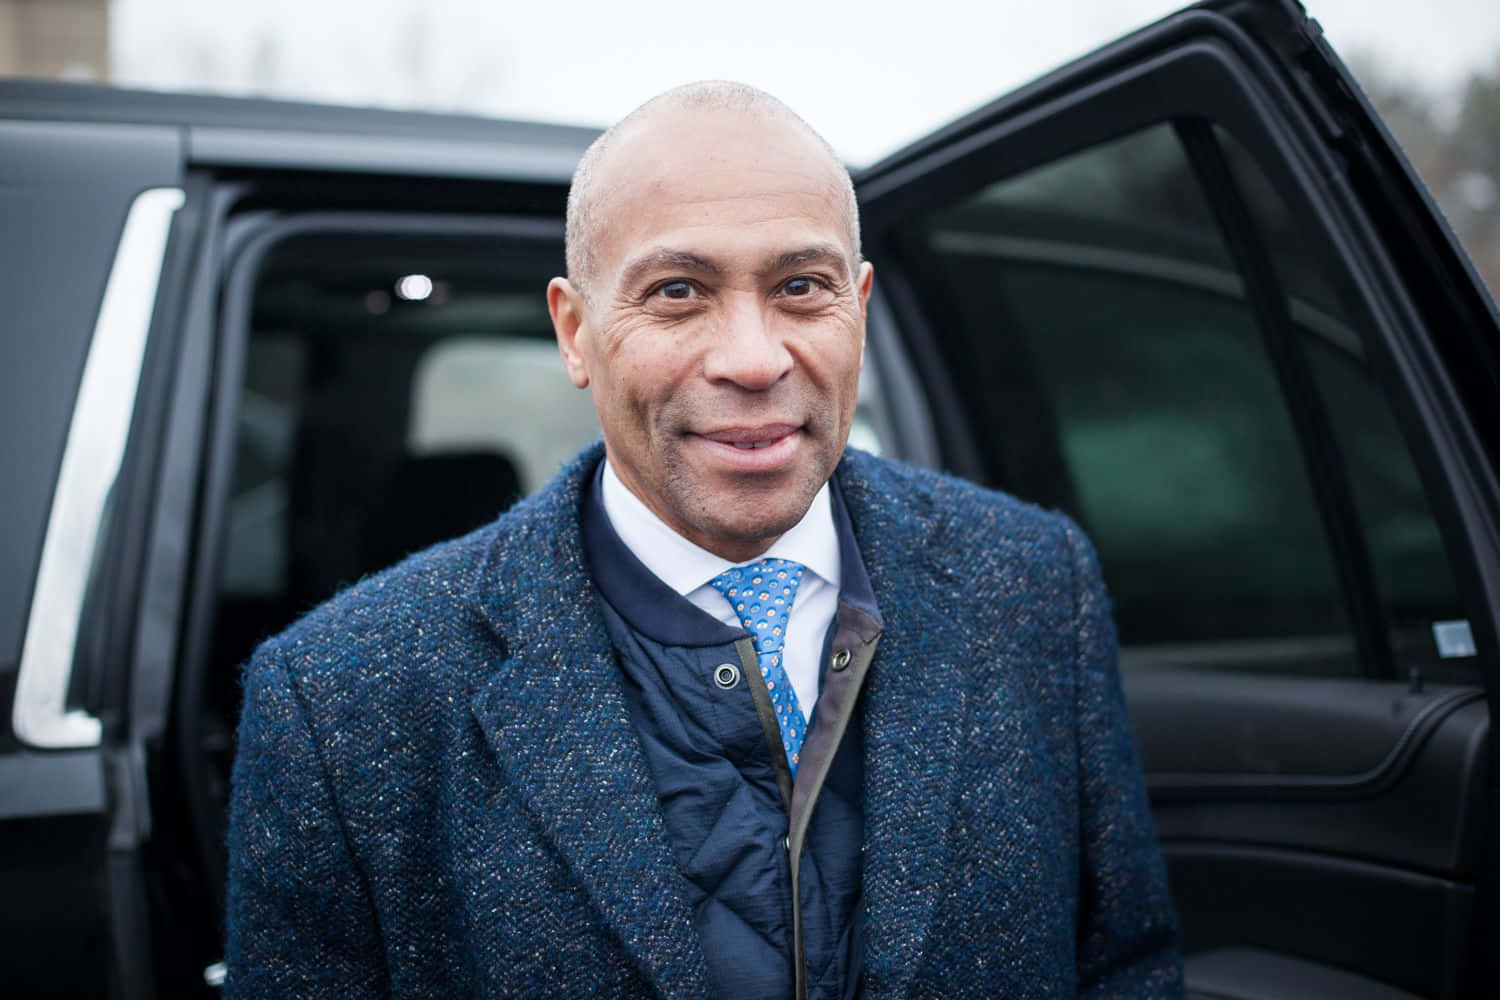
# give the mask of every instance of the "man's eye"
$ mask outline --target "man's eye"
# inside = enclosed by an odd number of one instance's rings
[[[694,290],[690,282],[684,281],[671,281],[657,288],[657,294],[665,298],[677,300],[689,299],[693,294]]]
[[[782,289],[784,294],[795,297],[810,295],[816,290],[816,284],[811,278],[803,277],[795,277],[784,283]]]

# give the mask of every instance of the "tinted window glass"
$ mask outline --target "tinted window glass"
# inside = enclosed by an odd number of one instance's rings
[[[1217,136],[1290,301],[1290,313],[1300,333],[1348,476],[1399,669],[1430,664],[1439,657],[1433,634],[1434,622],[1462,620],[1464,613],[1435,518],[1408,446],[1370,367],[1364,347],[1344,304],[1347,293],[1338,283],[1338,271],[1316,253],[1319,243],[1311,239],[1248,153],[1226,132],[1217,128]]]
[[[899,250],[937,327],[977,424],[992,483],[1074,514],[1100,551],[1130,662],[1331,673],[1354,672],[1353,649],[1333,560],[1287,409],[1240,279],[1174,132],[1163,125],[998,183],[912,226],[900,237]]]

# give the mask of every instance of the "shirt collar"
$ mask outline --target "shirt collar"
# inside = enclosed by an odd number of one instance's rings
[[[669,527],[623,484],[606,458],[602,472],[602,503],[609,522],[620,539],[642,564],[677,593],[685,596],[736,564],[699,547]],[[829,485],[824,482],[802,519],[753,562],[761,558],[780,558],[796,561],[837,589],[841,584],[840,546],[832,511]]]

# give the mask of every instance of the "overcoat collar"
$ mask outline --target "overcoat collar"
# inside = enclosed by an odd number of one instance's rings
[[[480,575],[479,609],[510,654],[490,676],[479,679],[471,706],[506,775],[583,883],[599,912],[644,974],[667,996],[697,996],[707,993],[706,964],[658,806],[655,786],[628,713],[614,654],[586,566],[579,519],[582,496],[603,449],[595,444],[534,497],[520,504],[499,522]],[[866,455],[848,451],[836,472],[886,630],[867,679],[865,699],[865,808],[866,993],[896,996],[919,962],[945,862],[952,774],[965,709],[955,653],[942,642],[944,601],[953,588],[934,558],[939,523],[928,500],[896,485],[885,466]]]

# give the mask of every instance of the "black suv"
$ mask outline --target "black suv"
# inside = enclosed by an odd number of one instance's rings
[[[1124,672],[1196,990],[1213,997],[1493,997],[1497,926],[1497,778],[1488,721],[1500,690],[1500,323],[1471,266],[1350,77],[1291,0],[1216,0],[1171,16],[943,129],[857,176],[876,288],[854,444],[955,472],[1073,514],[1096,541],[1115,600]],[[8,82],[0,85],[0,469],[0,859],[0,942],[7,996],[211,996],[220,950],[227,789],[242,664],[254,645],[339,588],[419,547],[492,518],[598,432],[590,403],[562,375],[541,293],[562,266],[562,214],[570,172],[593,131],[465,118]]]

